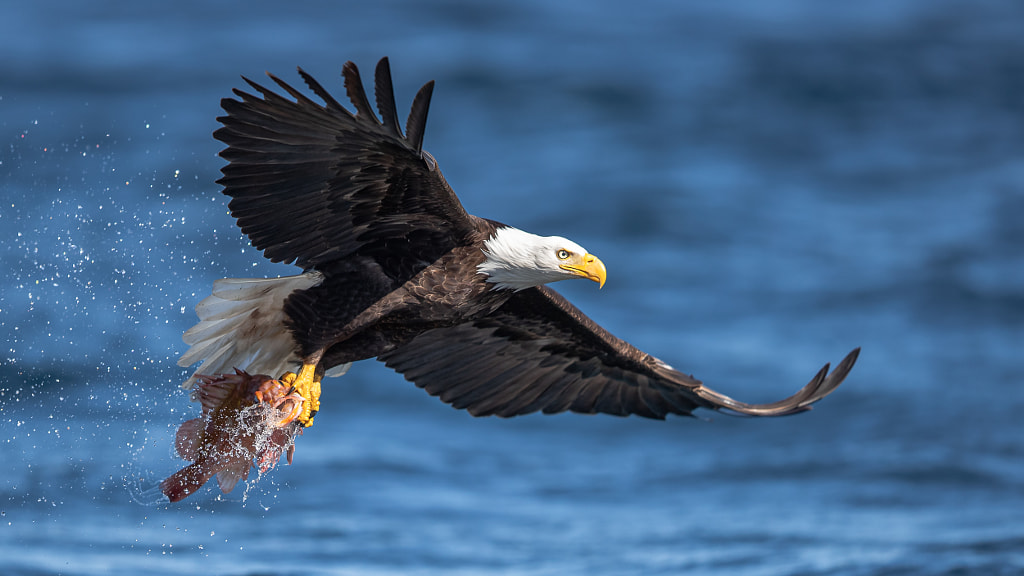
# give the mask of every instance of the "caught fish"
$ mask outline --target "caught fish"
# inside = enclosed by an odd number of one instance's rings
[[[178,456],[193,462],[160,483],[160,491],[173,502],[179,501],[196,491],[215,475],[222,493],[230,493],[239,480],[247,479],[250,468],[258,467],[261,473],[273,468],[287,449],[287,462],[292,463],[295,437],[301,433],[302,425],[295,419],[301,412],[305,400],[290,386],[265,375],[251,375],[237,368],[234,373],[199,377],[192,396],[202,404],[202,416],[185,422],[177,430],[175,445]]]

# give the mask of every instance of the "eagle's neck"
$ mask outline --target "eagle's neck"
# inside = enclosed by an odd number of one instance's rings
[[[486,257],[484,261],[477,266],[477,272],[487,276],[487,282],[492,283],[494,290],[511,290],[518,291],[561,279],[561,275],[556,271],[548,270],[538,262],[538,247],[543,245],[545,238],[511,227],[498,228],[482,247]]]

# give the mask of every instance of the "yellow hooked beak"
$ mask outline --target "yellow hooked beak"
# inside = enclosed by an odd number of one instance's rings
[[[595,256],[588,253],[581,256],[574,255],[570,257],[570,261],[560,265],[561,268],[577,276],[591,280],[599,283],[599,288],[603,286],[606,280],[606,268],[602,261]]]

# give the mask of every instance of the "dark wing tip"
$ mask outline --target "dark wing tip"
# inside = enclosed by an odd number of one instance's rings
[[[835,368],[818,390],[813,399],[808,404],[815,402],[829,394],[842,383],[851,370],[859,356],[861,348],[857,347],[849,353]]]
[[[374,91],[376,103],[381,116],[380,121],[372,109],[357,66],[353,61],[347,61],[343,66],[342,73],[347,94],[355,109],[357,121],[368,122],[383,128],[394,137],[405,140],[415,152],[422,152],[422,147],[428,111],[434,85],[434,81],[427,82],[417,93],[413,101],[406,124],[404,137],[399,123],[389,60],[386,56],[378,61],[374,73]],[[323,97],[326,92],[310,77],[300,69],[300,73],[312,89]],[[335,107],[337,103],[328,102],[328,107]]]
[[[297,71],[307,86],[312,91],[325,102],[327,108],[335,111],[342,112],[347,116],[351,116],[351,113],[346,109],[317,81],[301,67],[297,67]]]
[[[384,57],[379,60],[375,70],[375,95],[378,108],[385,127],[392,135],[399,138],[403,137],[399,123],[388,57]]]
[[[360,122],[382,128],[394,138],[404,139],[413,150],[421,153],[427,117],[434,81],[427,82],[418,92],[414,98],[406,125],[406,136],[403,136],[398,116],[389,60],[386,56],[376,64],[374,79],[375,98],[382,120],[378,119],[370,103],[357,65],[349,60],[341,67],[347,96],[356,110],[355,116],[338,102],[323,86],[301,67],[297,67],[297,71],[309,89],[324,102],[324,107]],[[300,104],[321,107],[293,87],[268,71],[270,79]],[[267,102],[276,103],[284,100],[280,95],[243,75],[242,79]],[[239,103],[257,101],[257,97],[238,89],[232,89],[238,100],[227,98],[222,100],[222,107],[230,112],[232,106]]]
[[[358,120],[371,121],[376,124],[380,123],[372,109],[363,86],[360,74],[358,68],[355,63],[351,61],[347,61],[343,66],[342,73],[347,94],[357,112],[356,116]]]
[[[407,140],[416,152],[422,152],[422,147],[427,117],[434,84],[433,80],[428,82],[419,90],[414,99],[407,122],[406,128]]]
[[[702,386],[695,390],[696,394],[712,404],[712,408],[735,414],[753,416],[784,416],[810,410],[813,404],[830,394],[842,383],[854,365],[860,353],[860,347],[853,349],[829,374],[829,364],[825,364],[823,368],[812,378],[810,382],[793,395],[777,402],[764,404],[751,404],[740,402]]]

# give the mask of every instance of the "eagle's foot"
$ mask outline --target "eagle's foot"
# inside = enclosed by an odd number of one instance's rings
[[[315,364],[303,364],[298,375],[292,372],[286,372],[278,379],[284,384],[293,388],[301,396],[305,399],[301,411],[296,419],[304,428],[312,425],[315,416],[319,409],[319,399],[321,392],[321,381],[315,377]]]

